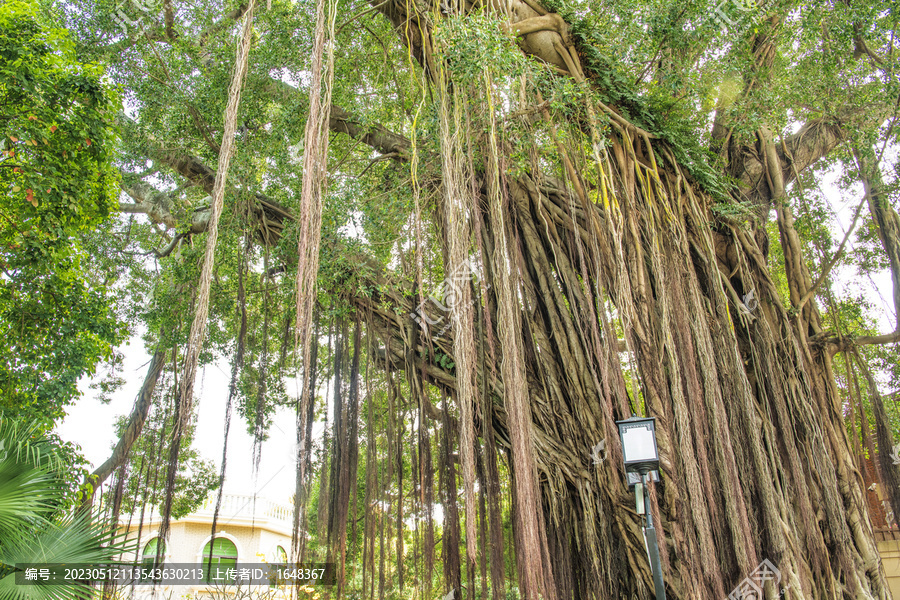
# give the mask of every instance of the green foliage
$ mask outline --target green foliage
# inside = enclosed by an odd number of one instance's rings
[[[435,39],[440,49],[440,57],[453,72],[453,80],[458,83],[469,82],[482,83],[485,69],[489,68],[492,72],[502,73],[505,78],[513,79],[531,70],[531,64],[516,45],[513,35],[503,33],[501,26],[503,21],[495,15],[491,15],[481,12],[458,17],[447,17],[441,20],[435,31]]]
[[[72,516],[64,511],[67,500],[67,487],[64,483],[70,466],[68,452],[40,433],[41,423],[10,419],[0,412],[0,598],[7,600],[74,600],[90,593],[90,588],[82,584],[61,584],[49,586],[15,586],[15,563],[92,563],[113,561],[124,549],[122,542],[99,525],[91,524],[89,515]]]
[[[693,107],[674,98],[671,91],[657,85],[649,86],[647,93],[641,94],[634,82],[629,81],[620,64],[601,51],[604,42],[589,18],[581,18],[560,6],[556,7],[570,22],[572,35],[582,51],[586,70],[590,72],[603,102],[615,106],[622,111],[626,118],[647,131],[663,138],[670,143],[674,156],[703,189],[721,203],[730,201],[730,186],[717,167],[717,158],[702,145],[703,137],[697,134],[705,127],[697,121],[700,116]]]
[[[710,207],[711,212],[721,219],[728,221],[746,222],[754,219],[753,206],[744,201],[739,201],[731,198],[721,199],[717,199]]]
[[[0,4],[0,145],[2,149],[0,169],[0,271],[0,408],[25,413],[46,427],[62,416],[66,405],[79,395],[75,384],[81,376],[92,373],[98,361],[110,355],[112,347],[121,340],[122,332],[102,283],[84,277],[86,256],[79,237],[108,218],[116,205],[117,186],[111,163],[115,139],[111,123],[117,102],[109,87],[103,83],[101,68],[77,63],[74,48],[65,31],[40,25],[33,7],[17,1]]]

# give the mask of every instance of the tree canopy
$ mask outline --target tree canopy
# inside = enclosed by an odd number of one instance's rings
[[[83,237],[109,219],[116,206],[118,173],[113,164],[116,136],[112,125],[119,102],[110,85],[102,79],[103,67],[79,61],[75,43],[64,28],[42,26],[34,6],[10,1],[0,8],[0,122],[3,128],[3,158],[0,167],[0,189],[4,190],[0,213],[0,257],[3,275],[0,287],[0,355],[0,408],[25,413],[49,427],[77,395],[78,378],[93,372],[98,362],[111,357],[113,347],[123,339],[121,326],[105,288],[109,283],[91,268],[91,258]]]

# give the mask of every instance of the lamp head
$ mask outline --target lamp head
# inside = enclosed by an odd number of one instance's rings
[[[642,475],[658,469],[659,463],[658,451],[655,434],[655,418],[632,417],[617,423],[622,444],[624,465],[626,473],[638,473]]]

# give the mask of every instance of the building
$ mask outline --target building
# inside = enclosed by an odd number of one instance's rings
[[[157,592],[157,598],[211,596],[222,590],[226,578],[217,576],[238,565],[287,562],[291,541],[293,508],[261,497],[229,494],[224,495],[218,517],[215,537],[211,530],[216,500],[215,493],[196,512],[170,522],[169,541],[163,554],[163,565],[202,569],[208,584],[171,586],[161,582],[162,596]],[[127,532],[127,540],[132,543],[141,535],[136,547],[138,556],[128,555],[124,557],[127,561],[136,561],[147,567],[154,567],[159,542],[160,514],[153,513],[146,517],[141,526],[139,515],[126,516],[120,520],[121,531]],[[137,586],[135,596],[141,597],[151,590],[148,586]],[[208,565],[214,570],[206,572]]]

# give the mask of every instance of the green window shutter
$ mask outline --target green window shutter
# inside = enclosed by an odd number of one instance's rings
[[[209,583],[225,581],[224,573],[227,569],[235,567],[237,562],[237,550],[235,544],[227,538],[218,537],[205,545],[203,551],[201,562],[204,574],[204,580]],[[210,561],[210,547],[212,544],[212,558]]]
[[[212,552],[213,556],[226,558],[237,558],[237,551],[236,547],[232,541],[226,538],[219,537],[212,540]],[[204,556],[209,556],[210,543],[207,543],[203,552]]]

